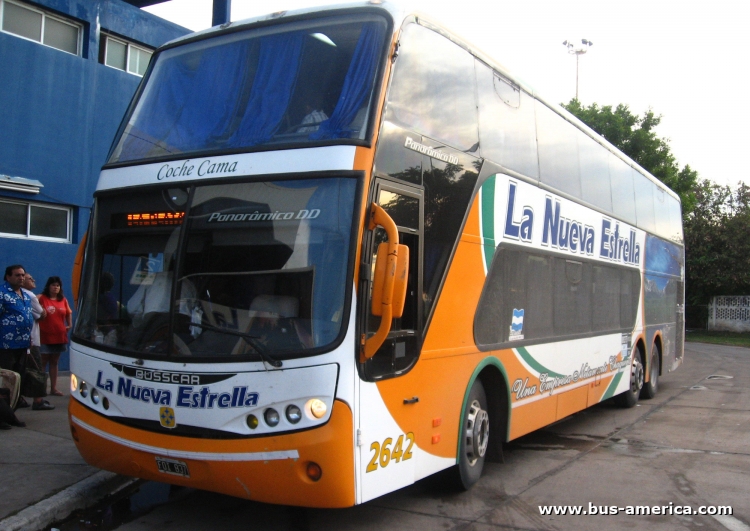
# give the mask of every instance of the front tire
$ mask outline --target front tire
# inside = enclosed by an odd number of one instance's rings
[[[643,357],[640,348],[635,348],[634,357],[631,367],[630,378],[630,388],[625,392],[614,397],[614,401],[618,406],[626,408],[632,408],[637,404],[644,381],[644,369],[642,361]]]
[[[480,479],[488,447],[490,422],[488,410],[486,394],[481,382],[478,378],[471,387],[461,425],[456,485],[462,490],[468,490]]]

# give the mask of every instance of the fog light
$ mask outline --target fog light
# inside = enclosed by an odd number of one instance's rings
[[[307,464],[306,471],[307,475],[311,480],[316,482],[320,480],[322,476],[322,469],[317,463],[311,462]]]
[[[286,409],[286,416],[290,423],[295,424],[300,421],[302,416],[300,408],[295,405],[289,405]]]
[[[98,390],[96,389],[92,389],[91,394],[91,399],[94,404],[99,404],[100,400],[100,396]]]
[[[264,418],[266,422],[270,427],[274,427],[278,425],[280,420],[279,413],[275,410],[271,408],[265,410],[264,414]]]
[[[103,397],[102,401],[102,405],[105,410],[108,410],[109,408],[109,401],[107,397]]]
[[[312,415],[319,419],[325,416],[327,410],[327,406],[322,400],[318,399],[312,399],[309,404]]]
[[[83,381],[81,381],[80,384],[79,389],[80,395],[85,399],[88,395],[88,388],[87,384]]]
[[[75,392],[78,388],[78,380],[75,374],[71,374],[70,386],[71,392]]]
[[[259,424],[259,422],[258,418],[254,415],[251,414],[247,416],[246,421],[248,427],[253,430],[257,428]]]

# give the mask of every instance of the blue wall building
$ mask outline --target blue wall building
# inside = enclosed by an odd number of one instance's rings
[[[72,267],[79,244],[87,229],[96,182],[117,129],[146,68],[152,51],[163,43],[186,34],[189,30],[154,16],[136,7],[160,2],[137,0],[0,0],[0,263],[3,272],[7,265],[21,263],[34,275],[40,292],[49,276],[61,276],[65,293],[72,305],[71,283]],[[61,370],[69,368],[66,354],[61,361]]]

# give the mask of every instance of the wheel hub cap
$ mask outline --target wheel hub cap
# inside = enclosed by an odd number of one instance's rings
[[[482,409],[479,402],[476,400],[470,404],[467,420],[466,429],[466,442],[465,446],[466,450],[466,454],[470,464],[474,465],[478,459],[484,456],[487,449],[489,434],[489,417],[486,411]]]

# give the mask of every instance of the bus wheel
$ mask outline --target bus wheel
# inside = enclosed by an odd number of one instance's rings
[[[464,490],[468,490],[480,479],[488,446],[489,436],[489,418],[486,394],[481,382],[478,378],[474,383],[470,391],[461,427],[461,439],[459,449],[458,472],[459,476],[457,486]]]
[[[636,348],[634,355],[634,359],[631,367],[630,382],[630,386],[629,390],[614,397],[615,403],[619,406],[627,408],[632,408],[637,404],[644,381],[644,369],[642,361],[642,354],[640,348]]]
[[[649,382],[645,383],[640,394],[641,398],[648,399],[654,398],[658,390],[659,362],[659,353],[658,348],[655,344],[652,348],[652,353],[649,373],[650,375]]]

